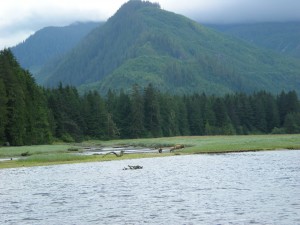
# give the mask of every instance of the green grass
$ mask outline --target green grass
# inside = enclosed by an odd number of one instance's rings
[[[30,146],[10,147],[1,147],[0,150],[0,158],[11,157],[16,157],[21,156],[22,153],[29,152],[29,154],[37,154],[56,153],[62,153],[67,152],[68,149],[71,148],[70,145],[58,144],[54,144],[56,145],[42,145]]]
[[[85,160],[90,158],[92,157],[86,156],[78,155],[67,153],[59,153],[61,154],[55,153],[57,154],[46,154],[32,155],[28,157],[24,158],[22,158],[18,161],[23,162],[63,162],[68,161]]]
[[[85,142],[82,144],[91,145],[101,145],[105,146],[120,145],[131,145],[135,146],[156,147],[161,147],[172,146],[176,144],[183,144],[187,147],[183,149],[179,152],[188,153],[210,153],[221,152],[244,151],[269,150],[282,149],[300,149],[300,135],[299,134],[295,135],[257,135],[235,136],[190,136],[178,137],[162,138],[140,139],[121,140],[107,141],[93,141]]]
[[[5,168],[39,166],[73,163],[88,162],[95,162],[115,160],[131,159],[151,157],[160,157],[181,154],[219,153],[251,151],[271,150],[282,149],[300,149],[300,134],[295,135],[258,135],[236,136],[199,136],[193,137],[189,136],[185,137],[156,138],[142,139],[115,140],[109,141],[87,141],[79,144],[67,145],[58,144],[56,145],[32,146],[16,147],[4,147],[0,148],[0,158],[20,157],[21,153],[29,152],[29,156],[15,160],[0,162],[0,169]],[[68,151],[68,149],[79,149],[80,152],[83,147],[100,146],[120,146],[124,145],[129,146],[137,146],[154,148],[155,147],[168,147],[173,146],[176,144],[184,144],[186,148],[178,150],[174,153],[166,153],[160,154],[156,153],[146,154],[126,154],[122,157],[116,157],[113,155],[108,155],[104,157],[101,155],[95,155],[87,156],[74,154],[74,151]]]

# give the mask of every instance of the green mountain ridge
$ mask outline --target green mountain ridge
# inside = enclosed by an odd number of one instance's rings
[[[65,56],[46,66],[42,69],[37,78],[39,80],[45,80],[44,86],[55,86],[60,82],[65,85],[76,85],[81,91],[95,90],[105,93],[110,89],[120,89],[129,90],[136,83],[142,86],[151,83],[163,91],[182,93],[205,92],[211,94],[221,94],[233,92],[251,92],[259,90],[266,90],[274,93],[278,93],[283,90],[300,90],[300,69],[299,60],[281,55],[267,50],[263,50],[246,42],[215,31],[185,17],[177,14],[160,9],[159,5],[148,2],[136,1],[130,1],[122,6],[104,25],[95,29],[90,33],[73,49]]]
[[[99,22],[77,22],[70,25],[62,27],[46,27],[38,31],[32,35],[23,42],[11,48],[11,49],[15,56],[18,61],[23,68],[27,69],[34,75],[39,71],[41,67],[48,63],[50,61],[64,54],[77,45],[79,41],[93,29],[102,24]]]

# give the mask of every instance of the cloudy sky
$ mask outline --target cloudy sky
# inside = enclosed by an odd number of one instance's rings
[[[64,26],[76,21],[102,21],[112,16],[121,5],[128,0],[29,0],[0,0],[1,4],[0,11],[0,49],[13,46],[26,39],[29,35],[46,26]],[[203,23],[233,23],[250,22],[273,21],[283,21],[300,20],[300,0],[187,0],[183,1],[173,0],[154,0],[154,2],[159,2],[163,9],[179,13]]]

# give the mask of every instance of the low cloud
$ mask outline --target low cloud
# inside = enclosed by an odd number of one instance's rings
[[[46,26],[64,26],[77,21],[102,21],[113,15],[117,10],[127,0],[75,0],[71,1],[53,0],[27,0],[21,4],[19,0],[9,0],[1,4],[0,13],[0,49],[6,47],[10,47],[22,41],[32,33]],[[290,21],[300,20],[300,0],[208,0],[190,0],[184,1],[164,0],[151,0],[154,2],[159,2],[163,9],[181,14],[203,23],[232,23],[255,22]]]
[[[200,1],[192,0],[194,1],[176,3],[171,6],[170,1],[166,0],[162,0],[162,4],[169,8],[173,8],[174,10],[190,17],[201,22],[210,23],[233,23],[256,22],[268,22],[291,21],[300,20],[300,1],[298,0],[225,0],[227,1],[221,0]]]
[[[110,16],[123,4],[124,0],[116,0],[112,1],[108,0],[84,0],[86,1],[78,0],[69,1],[53,0],[27,0],[21,4],[19,0],[11,0],[1,4],[0,12],[0,49],[7,47],[11,47],[25,40],[29,35],[42,28],[49,26],[64,26],[79,21],[104,21]]]

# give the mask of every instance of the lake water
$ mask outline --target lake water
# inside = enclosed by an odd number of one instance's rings
[[[161,158],[143,159],[93,163],[26,168],[6,169],[0,170],[0,224],[103,224],[271,224],[300,224],[300,151],[273,151],[206,155],[176,156]],[[134,170],[122,170],[129,165],[141,165],[144,169]]]

